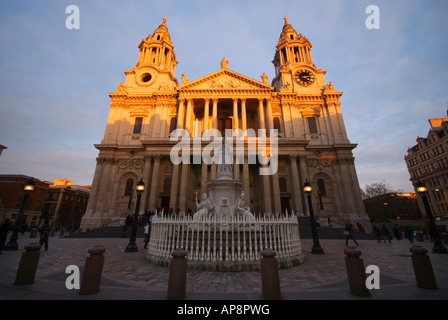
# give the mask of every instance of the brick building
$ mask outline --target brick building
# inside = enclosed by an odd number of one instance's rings
[[[393,192],[369,198],[364,200],[366,212],[372,222],[381,222],[390,221],[391,219],[416,220],[421,218],[421,212],[417,202],[417,198],[415,192]]]
[[[15,221],[19,212],[24,196],[24,190],[23,192],[24,185],[33,177],[17,174],[18,175],[9,174],[0,175],[0,220],[2,223],[5,219],[9,219]],[[34,192],[31,193],[25,210],[23,221],[30,227],[32,227],[38,224],[49,188],[49,184],[38,179],[34,178],[35,188]]]
[[[50,185],[42,212],[42,218],[53,222],[52,223],[53,227],[65,227],[69,226],[74,227],[79,227],[83,215],[85,214],[90,193],[90,186],[85,186],[73,185],[73,181],[65,179],[56,179],[54,183],[49,182]]]

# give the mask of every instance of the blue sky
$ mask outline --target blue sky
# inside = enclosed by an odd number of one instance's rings
[[[218,70],[223,55],[230,61],[229,69],[259,80],[264,71],[272,80],[274,74],[273,59],[277,42],[286,16],[295,29],[311,40],[313,60],[317,67],[327,70],[326,81],[332,81],[336,89],[343,92],[341,105],[349,140],[358,145],[354,152],[360,187],[364,188],[366,184],[384,181],[397,190],[412,191],[404,158],[408,148],[416,144],[417,135],[426,137],[429,127],[428,118],[445,117],[448,106],[448,2],[429,0],[380,1],[346,0],[287,1],[243,0],[212,1],[192,0],[136,1],[96,0],[85,1],[41,0],[37,1],[0,0],[0,144],[7,147],[0,158],[0,174],[13,173],[26,174],[44,180],[67,178],[78,184],[92,184],[98,151],[93,145],[102,141],[111,101],[107,94],[115,90],[118,83],[125,80],[124,72],[137,64],[139,42],[157,28],[165,16],[179,62],[176,73],[178,80],[184,71],[191,81]],[[65,27],[66,7],[73,4],[80,8],[80,30],[69,30]],[[367,5],[377,5],[380,11],[380,30],[370,30],[365,27]]]

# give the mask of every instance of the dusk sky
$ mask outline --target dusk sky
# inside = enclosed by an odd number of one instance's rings
[[[72,1],[54,0],[0,0],[0,144],[6,146],[0,158],[0,174],[24,174],[43,180],[66,178],[82,185],[92,183],[98,151],[95,147],[103,138],[110,106],[109,92],[116,90],[118,83],[125,80],[124,71],[132,69],[138,60],[140,41],[157,28],[165,17],[179,63],[175,75],[180,81],[182,73],[194,80],[220,69],[220,63],[224,55],[229,61],[229,69],[257,80],[265,72],[271,81],[275,73],[272,62],[285,17],[294,28],[311,41],[313,61],[318,68],[327,70],[326,81],[333,82],[335,89],[342,92],[341,107],[349,140],[358,145],[354,152],[356,168],[361,189],[370,183],[384,182],[399,191],[412,191],[404,156],[419,136],[426,137],[429,129],[428,118],[446,117],[448,105],[448,1],[418,0],[387,1],[339,0],[292,1],[238,0],[126,1],[106,0]],[[80,29],[66,29],[66,8],[74,4],[80,9]],[[380,13],[380,29],[368,29],[366,7],[376,4]]]

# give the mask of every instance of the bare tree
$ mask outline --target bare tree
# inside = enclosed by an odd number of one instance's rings
[[[384,181],[381,182],[373,183],[365,185],[365,189],[361,189],[362,197],[364,199],[366,199],[385,194],[393,192],[395,192],[389,184],[388,184]]]

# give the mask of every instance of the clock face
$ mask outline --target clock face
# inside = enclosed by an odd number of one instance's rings
[[[302,70],[298,70],[294,75],[294,79],[298,82],[297,83],[305,87],[310,85],[314,82],[315,78],[314,74],[310,71],[305,69],[300,69]]]

